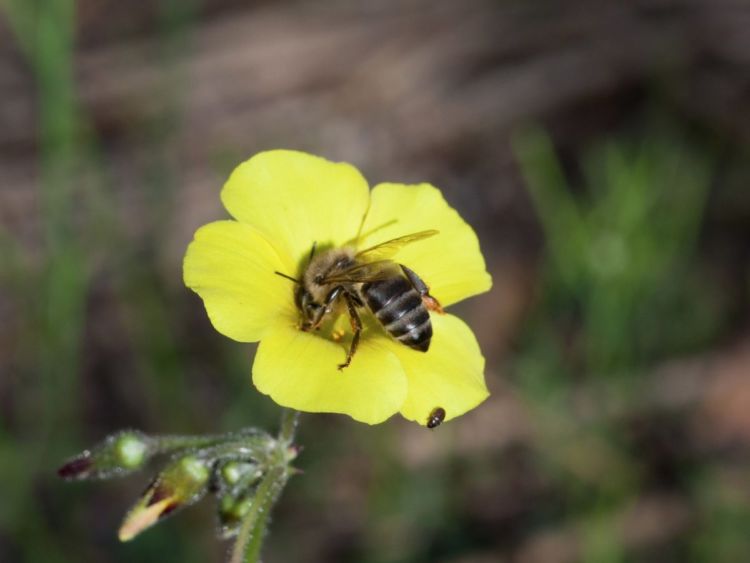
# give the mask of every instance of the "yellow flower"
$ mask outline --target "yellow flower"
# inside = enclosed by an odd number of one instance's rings
[[[426,425],[431,413],[438,407],[445,410],[445,421],[458,416],[479,405],[488,395],[484,380],[484,360],[472,331],[457,316],[431,313],[433,336],[427,353],[414,350],[390,337],[366,308],[360,308],[364,326],[359,347],[347,369],[337,369],[345,358],[352,336],[346,312],[319,331],[300,331],[301,313],[295,303],[295,283],[274,273],[280,272],[300,279],[314,244],[318,250],[353,245],[359,250],[412,233],[436,228],[439,234],[403,247],[392,259],[416,272],[430,286],[430,292],[444,307],[489,289],[491,284],[475,233],[445,201],[439,190],[430,185],[379,184],[371,192],[366,181],[355,167],[295,151],[275,150],[258,154],[236,168],[220,193],[223,204],[235,220],[216,221],[198,229],[184,259],[184,283],[201,296],[212,324],[221,333],[239,342],[260,342],[252,372],[255,387],[281,405],[302,411],[343,413],[368,424],[380,423],[398,411],[406,418]]]

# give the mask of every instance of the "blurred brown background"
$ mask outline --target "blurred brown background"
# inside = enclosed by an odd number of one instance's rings
[[[149,479],[147,474],[116,482],[69,485],[55,479],[54,468],[67,456],[126,426],[156,433],[204,433],[277,424],[278,408],[248,384],[253,347],[230,342],[212,330],[200,301],[181,282],[181,256],[198,225],[225,216],[217,194],[232,167],[257,151],[279,147],[300,149],[357,165],[370,181],[432,182],[477,230],[494,282],[493,290],[455,308],[475,329],[485,354],[491,399],[471,413],[432,432],[397,419],[370,428],[338,415],[305,415],[300,430],[302,476],[294,478],[276,509],[264,560],[271,562],[517,562],[750,561],[750,334],[747,321],[750,278],[750,4],[741,0],[550,1],[449,0],[313,1],[164,0],[153,2],[0,0],[0,561],[221,561],[227,547],[214,538],[214,506],[207,500],[126,545],[115,540],[121,516]]]

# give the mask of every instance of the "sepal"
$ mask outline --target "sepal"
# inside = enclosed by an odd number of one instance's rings
[[[102,442],[89,450],[85,450],[67,461],[57,471],[58,475],[63,478],[72,480],[103,479],[126,475],[142,468],[153,455],[157,452],[156,441],[141,432],[132,430],[126,430],[111,435]]]
[[[128,513],[119,531],[118,536],[121,541],[128,541],[167,516],[178,510],[195,503],[201,499],[207,491],[211,475],[211,467],[209,461],[192,455],[188,455],[176,459],[165,468],[147,488],[135,505]]]

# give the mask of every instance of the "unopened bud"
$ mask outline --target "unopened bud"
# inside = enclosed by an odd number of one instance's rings
[[[230,494],[225,495],[220,499],[218,508],[219,526],[219,534],[222,539],[228,539],[237,535],[242,521],[252,507],[254,500],[254,494],[247,493],[238,498]]]
[[[209,461],[190,455],[175,460],[163,470],[161,474],[152,482],[126,517],[119,531],[119,540],[128,541],[143,531],[177,510],[197,502],[206,492],[211,474],[211,470]]]
[[[220,478],[220,490],[225,491],[229,491],[236,496],[241,492],[245,490],[261,478],[262,474],[260,467],[256,464],[251,462],[231,460],[225,463],[221,468],[218,474]]]
[[[58,469],[58,475],[63,478],[70,479],[88,479],[97,478],[102,479],[127,474],[142,467],[154,452],[155,444],[153,440],[141,432],[135,431],[124,431],[112,435],[90,450],[86,450],[69,460]]]
[[[256,466],[253,464],[248,462],[230,461],[223,466],[221,470],[221,475],[222,477],[228,485],[236,485],[242,478],[245,475],[249,472],[254,470]]]

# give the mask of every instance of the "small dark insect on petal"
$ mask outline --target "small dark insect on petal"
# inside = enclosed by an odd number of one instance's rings
[[[428,416],[426,426],[431,429],[435,428],[440,425],[443,421],[446,415],[445,410],[441,407],[435,407]]]

